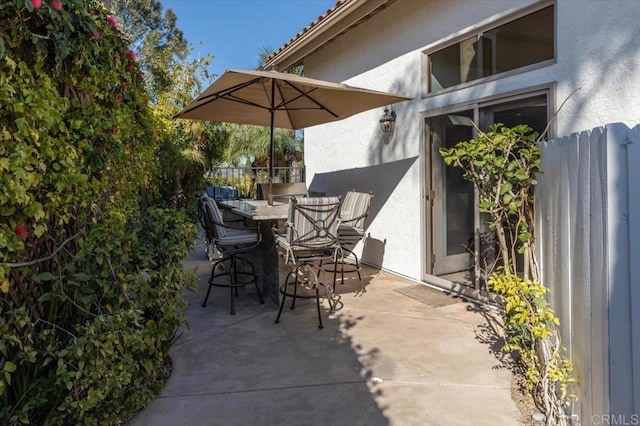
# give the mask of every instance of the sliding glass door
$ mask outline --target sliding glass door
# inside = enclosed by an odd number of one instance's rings
[[[459,142],[473,139],[477,136],[476,121],[480,130],[487,131],[493,123],[503,123],[507,128],[520,124],[527,124],[540,134],[545,130],[550,116],[548,108],[548,95],[546,91],[532,96],[498,100],[478,104],[467,109],[425,118],[426,164],[425,170],[426,208],[426,274],[439,276],[462,271],[470,271],[478,275],[480,265],[474,265],[474,253],[479,252],[486,258],[478,260],[483,264],[495,255],[491,235],[486,224],[486,220],[477,209],[476,195],[472,184],[463,178],[462,168],[446,166],[438,150],[443,147],[451,147]]]

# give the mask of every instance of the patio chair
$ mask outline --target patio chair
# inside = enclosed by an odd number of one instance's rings
[[[341,256],[338,260],[340,264],[341,279],[341,283],[344,283],[344,272],[348,273],[357,272],[359,280],[362,284],[361,268],[358,257],[353,251],[354,247],[365,237],[365,222],[369,212],[373,194],[353,190],[346,193],[342,205],[340,213],[340,225],[338,231],[338,235],[341,248]],[[355,263],[352,268],[346,261],[349,257],[353,258]],[[366,291],[362,285],[362,292]],[[345,264],[347,268],[345,271]]]
[[[335,283],[335,273],[332,285],[319,280],[322,262],[328,259],[335,263],[339,256],[340,246],[338,240],[339,213],[341,202],[340,197],[313,197],[305,198],[291,197],[289,205],[289,213],[288,222],[279,229],[273,228],[276,249],[279,255],[284,258],[285,262],[291,269],[279,291],[282,295],[279,311],[275,322],[279,324],[286,297],[292,297],[291,309],[295,308],[296,298],[316,298],[319,328],[323,328],[320,306],[320,299],[324,297],[329,303],[331,312],[335,312],[335,307],[332,301],[333,287]],[[324,295],[320,295],[320,287],[324,287]]]
[[[199,201],[202,211],[200,212],[201,222],[205,230],[208,239],[210,238],[217,249],[222,255],[220,259],[213,263],[210,277],[208,282],[209,286],[202,306],[206,307],[212,286],[230,288],[230,314],[235,316],[234,299],[234,291],[237,298],[238,288],[253,283],[261,304],[265,304],[258,285],[258,278],[253,263],[241,256],[257,248],[261,242],[261,236],[258,228],[234,228],[225,224],[223,217],[214,199],[204,195]],[[251,273],[238,267],[240,262],[250,267]],[[241,281],[239,277],[251,277],[249,281]],[[226,266],[220,268],[221,272],[216,272],[219,266]],[[220,279],[228,276],[228,280]]]
[[[209,261],[213,261],[216,257],[215,248],[215,237],[213,231],[213,225],[210,221],[209,215],[205,216],[204,204],[205,200],[208,196],[208,191],[202,195],[197,198],[197,208],[198,218],[204,232],[205,251],[207,255]]]
[[[218,258],[220,253],[216,250],[215,241],[215,237],[213,225],[210,221],[210,215],[205,215],[205,211],[203,207],[204,202],[208,198],[215,200],[214,196],[209,195],[209,188],[200,196],[197,198],[197,208],[198,218],[204,232],[205,251],[207,254],[208,260],[212,262],[217,258]],[[237,223],[244,222],[244,219],[238,219],[227,217],[223,214],[222,216],[223,222],[226,226],[231,223],[233,228],[238,228]]]

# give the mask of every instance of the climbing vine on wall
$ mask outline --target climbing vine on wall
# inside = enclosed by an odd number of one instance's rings
[[[114,18],[98,0],[4,0],[0,5],[0,215],[0,416],[4,423],[97,424],[122,422],[157,393],[156,373],[182,321],[182,291],[193,280],[180,266],[194,236],[194,227],[181,212],[154,208],[142,209],[140,194],[156,192],[159,169],[154,131],[157,122],[150,110],[148,94],[135,57]]]

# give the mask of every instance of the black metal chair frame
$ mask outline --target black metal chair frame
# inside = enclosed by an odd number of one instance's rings
[[[334,272],[333,284],[329,285],[320,281],[319,276],[321,271],[327,272],[322,267],[322,261],[330,258],[335,263],[339,257],[340,247],[337,236],[337,227],[339,223],[339,210],[342,199],[335,197],[339,201],[326,204],[313,205],[299,204],[297,197],[292,197],[290,203],[290,210],[289,221],[279,229],[273,228],[274,234],[283,235],[284,232],[293,233],[288,237],[290,250],[285,253],[285,262],[293,265],[284,282],[279,289],[282,296],[278,314],[275,322],[279,323],[287,295],[292,298],[291,309],[295,309],[296,298],[316,299],[319,328],[323,329],[323,325],[320,304],[320,299],[326,297],[329,304],[331,313],[335,312],[335,306],[331,298],[336,281],[336,277]],[[313,225],[306,233],[300,234],[297,224],[291,222],[297,212]],[[311,294],[298,294],[298,287],[301,283],[307,289],[316,291]],[[316,220],[312,214],[319,212],[326,213],[326,217],[322,220]],[[300,282],[301,271],[308,271],[311,277]],[[320,295],[320,287],[324,287],[325,295]],[[317,237],[321,237],[322,242],[318,244]],[[331,232],[333,226],[335,231]]]
[[[260,291],[258,283],[258,277],[252,262],[241,256],[243,254],[255,249],[261,244],[262,240],[259,227],[253,228],[239,228],[230,226],[222,222],[215,220],[212,213],[207,211],[206,203],[200,201],[202,210],[199,214],[200,221],[207,234],[207,239],[211,238],[217,249],[224,256],[213,263],[210,277],[208,281],[209,286],[204,300],[201,306],[206,307],[212,286],[221,287],[228,287],[230,290],[230,314],[235,316],[234,296],[238,297],[238,288],[254,283],[261,304],[264,304],[264,300]],[[228,229],[241,229],[245,231],[255,230],[257,238],[256,243],[246,243],[231,245],[224,244],[224,237],[220,238],[215,231],[215,226],[219,226]],[[239,262],[246,264],[251,268],[251,272],[239,270],[238,265]],[[245,281],[239,280],[239,276],[250,276],[251,280]],[[220,281],[215,280],[228,275],[229,279],[228,282]],[[219,266],[222,272],[215,273]],[[224,267],[225,263],[229,263],[229,267]],[[211,199],[214,204],[215,200]]]

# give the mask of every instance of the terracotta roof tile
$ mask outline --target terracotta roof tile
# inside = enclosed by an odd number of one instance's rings
[[[288,41],[276,51],[266,58],[266,62],[279,53],[284,49],[301,38],[303,36],[310,30],[317,25],[322,21],[334,13],[343,5],[347,3],[350,0],[338,0],[335,5],[328,9],[325,13],[320,15],[317,19],[313,21],[301,31],[296,34],[293,38]]]

